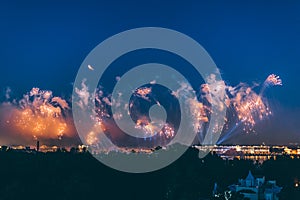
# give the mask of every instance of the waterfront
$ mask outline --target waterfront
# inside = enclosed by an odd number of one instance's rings
[[[291,158],[292,159],[299,159],[300,157],[300,146],[294,145],[295,146],[281,145],[213,145],[199,146],[195,145],[194,148],[198,149],[200,151],[205,151],[203,152],[209,151],[213,154],[215,154],[221,157],[222,159],[227,160],[231,160],[235,159],[242,160],[240,159],[248,160],[252,160],[261,164],[265,161],[270,159],[275,160],[280,156],[287,156]]]

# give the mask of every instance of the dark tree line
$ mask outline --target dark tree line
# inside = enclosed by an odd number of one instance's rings
[[[300,160],[290,158],[285,156],[272,160],[267,161],[262,165],[256,164],[248,160],[238,160],[224,161],[216,155],[210,154],[203,159],[198,159],[198,150],[190,148],[181,158],[169,166],[158,171],[142,174],[132,174],[120,172],[109,168],[100,163],[87,152],[83,153],[58,152],[52,153],[29,153],[9,151],[0,152],[0,200],[15,199],[86,199],[150,199],[154,200],[165,199],[187,200],[192,199],[211,199],[215,181],[221,189],[226,190],[227,186],[237,182],[239,178],[244,178],[250,169],[255,175],[277,180],[277,185],[282,186],[283,189],[280,195],[280,199],[300,199],[300,194],[299,189],[294,187],[295,182],[300,178]],[[237,196],[237,199],[242,198]]]

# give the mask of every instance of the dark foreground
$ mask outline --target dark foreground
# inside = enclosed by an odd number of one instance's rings
[[[229,185],[237,182],[238,178],[244,178],[251,169],[254,175],[264,176],[268,179],[275,179],[278,185],[284,188],[280,194],[280,199],[292,200],[300,199],[300,190],[294,186],[295,182],[300,178],[300,160],[292,159],[288,157],[282,157],[275,160],[266,161],[263,165],[256,165],[251,161],[240,160],[228,161],[224,161],[217,156],[213,155],[209,155],[203,159],[198,159],[198,153],[196,149],[189,149],[181,158],[169,166],[165,168],[155,172],[143,174],[132,174],[120,172],[109,168],[103,165],[96,160],[88,153],[64,153],[60,152],[54,153],[29,153],[8,151],[0,153],[0,200],[13,199],[63,199],[104,199],[149,199],[153,200],[166,199],[210,199],[215,181],[221,187],[225,188]]]

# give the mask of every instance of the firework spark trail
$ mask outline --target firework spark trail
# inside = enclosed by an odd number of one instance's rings
[[[194,92],[193,88],[188,84],[184,82],[178,84],[180,84],[180,86],[176,91],[172,91],[172,95],[176,97],[177,98],[181,98],[184,103],[185,101],[186,108],[189,112],[190,116],[192,116],[192,118],[191,125],[195,132],[199,132],[203,127],[203,123],[208,122],[209,118],[208,117],[209,112],[209,108],[206,106],[195,97],[191,97],[190,94]]]
[[[63,99],[59,97],[53,97],[52,91],[46,90],[41,90],[38,88],[33,88],[30,92],[24,95],[22,99],[18,101],[14,100],[11,102],[2,103],[0,108],[6,110],[5,114],[1,116],[1,120],[5,120],[6,124],[0,126],[5,130],[9,130],[8,133],[18,134],[20,138],[25,137],[27,141],[34,139],[42,140],[53,139],[60,139],[64,136],[73,137],[74,135],[74,129],[71,124],[70,109],[68,103]],[[12,143],[15,141],[11,141]]]
[[[117,118],[123,117],[117,113],[111,114],[110,109],[113,103],[116,104],[120,104],[119,99],[113,100],[111,98],[111,94],[106,94],[103,87],[99,86],[94,93],[90,92],[88,87],[86,83],[86,79],[84,79],[81,84],[81,88],[75,88],[75,92],[79,99],[76,103],[78,107],[84,111],[90,109],[92,110],[93,114],[90,116],[86,116],[88,121],[92,121],[94,125],[91,129],[86,131],[86,133],[81,135],[81,139],[83,143],[87,144],[93,147],[93,151],[106,151],[114,146],[110,140],[104,135],[104,131],[106,131],[109,125],[109,121],[112,117]],[[89,104],[89,102],[92,102],[95,101],[95,109],[92,109]]]
[[[158,130],[157,130],[155,125],[149,121],[146,117],[140,117],[136,122],[135,128],[140,129],[145,133],[145,137],[150,137],[156,134]]]
[[[149,95],[152,91],[152,88],[150,87],[144,87],[140,88],[137,88],[135,92],[133,93],[138,97],[140,97],[146,100],[149,100]]]
[[[147,135],[144,136],[149,137],[151,137],[156,135],[157,134],[161,137],[165,138],[166,139],[173,138],[175,134],[174,128],[169,124],[164,122],[151,122],[145,117],[141,117],[137,120],[135,128],[140,129]],[[161,127],[163,128],[160,128]]]
[[[217,113],[224,111],[229,103],[227,99],[225,98],[226,96],[225,92],[226,86],[224,82],[225,81],[217,81],[215,76],[216,75],[212,74],[208,77],[207,82],[207,83],[201,85],[200,89],[201,99],[203,105],[201,110],[202,116],[206,116],[203,118],[198,123],[202,124],[197,135],[200,143],[202,144],[203,142],[211,144],[213,143],[215,137],[220,134],[222,128],[218,125],[220,123],[212,122],[210,121],[210,117],[214,112]],[[210,134],[210,138],[206,138],[206,134]],[[209,127],[210,123],[214,124],[214,126],[213,127]]]
[[[267,105],[262,99],[261,96],[257,95],[250,87],[242,87],[240,89],[232,100],[233,107],[234,107],[237,114],[238,119],[243,123],[245,127],[245,132],[248,128],[250,131],[255,124],[257,119],[262,119],[270,114],[271,114]]]
[[[237,129],[241,126],[243,126],[243,131],[247,133],[253,132],[254,127],[257,122],[258,121],[262,120],[272,114],[268,104],[267,100],[263,98],[263,96],[265,89],[271,86],[278,86],[282,85],[282,81],[279,76],[272,74],[267,77],[267,78],[264,82],[261,89],[259,94],[257,94],[253,91],[251,87],[250,87],[245,84],[241,84],[234,88],[228,86],[228,90],[231,96],[230,100],[230,104],[234,110],[237,116],[238,121],[224,136],[219,139],[218,143],[221,143],[231,138]]]
[[[260,92],[260,96],[263,96],[264,93],[267,88],[273,86],[282,86],[282,81],[279,76],[278,76],[274,74],[270,74],[264,82],[262,88]]]
[[[161,106],[159,101],[157,100],[153,94],[152,89],[152,87],[140,87],[142,88],[137,88],[133,93],[134,96],[140,98],[144,99],[145,100],[150,102],[151,100],[155,101],[157,105]],[[155,81],[153,81],[149,84],[155,84]]]

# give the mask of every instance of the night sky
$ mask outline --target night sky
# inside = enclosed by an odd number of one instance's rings
[[[67,98],[71,97],[72,87],[77,72],[83,60],[92,49],[102,41],[115,34],[132,28],[152,26],[170,28],[181,32],[193,38],[207,50],[219,68],[226,83],[233,86],[241,82],[254,83],[262,83],[267,76],[272,73],[279,75],[283,82],[283,86],[269,89],[268,94],[269,102],[273,111],[273,116],[257,125],[257,134],[241,134],[230,142],[234,143],[277,144],[300,143],[300,94],[299,90],[300,44],[300,1],[253,1],[249,2],[229,1],[222,3],[215,1],[206,2],[194,1],[149,1],[108,1],[104,2],[96,1],[30,1],[14,1],[0,2],[0,57],[1,65],[0,88],[4,97],[6,87],[11,87],[13,96],[20,97],[34,87],[51,90],[57,95]]]

